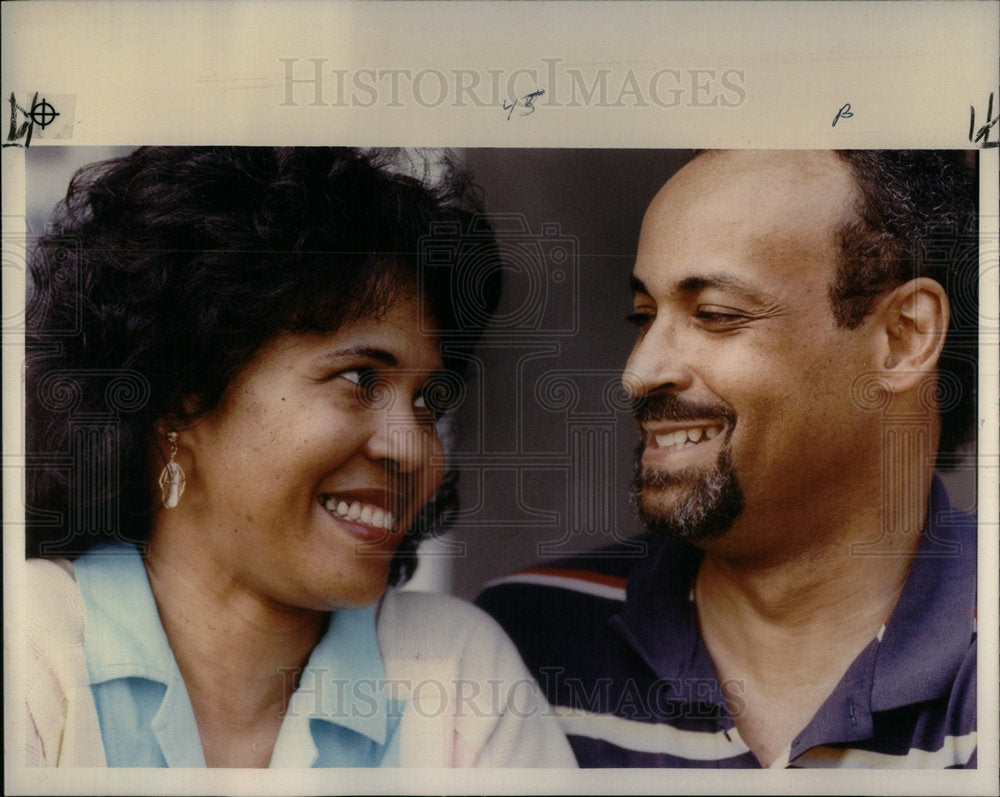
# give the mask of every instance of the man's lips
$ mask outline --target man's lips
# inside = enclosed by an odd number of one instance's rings
[[[725,420],[692,420],[645,424],[641,426],[644,444],[647,449],[660,450],[680,450],[698,445],[710,441],[721,434],[725,428]]]

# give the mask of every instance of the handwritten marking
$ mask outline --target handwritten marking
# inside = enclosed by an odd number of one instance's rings
[[[15,94],[11,92],[9,102],[11,109],[10,124],[6,140],[2,147],[14,146],[27,148],[30,144],[33,132],[36,125],[42,130],[55,121],[60,114],[55,109],[44,97],[40,100],[37,91],[33,96],[29,110],[17,104]],[[24,121],[18,124],[18,112],[24,117]],[[22,138],[24,142],[20,143]]]
[[[851,104],[848,102],[843,105],[838,111],[832,123],[832,127],[835,127],[840,119],[845,119],[852,118],[854,114],[851,110]]]
[[[527,116],[535,112],[537,108],[534,104],[535,99],[544,94],[545,89],[540,89],[525,95],[522,98],[516,99],[511,103],[503,100],[503,108],[507,112],[507,120],[510,119],[514,110],[520,102],[525,110],[518,115],[523,116]]]
[[[993,114],[994,94],[995,93],[991,92],[988,99],[986,119],[986,124],[980,126],[977,131],[975,126],[976,116],[974,105],[970,107],[969,141],[977,145],[982,148],[997,148],[1000,144],[1000,139],[994,140],[989,140],[990,132],[1000,124],[1000,114],[992,118]]]

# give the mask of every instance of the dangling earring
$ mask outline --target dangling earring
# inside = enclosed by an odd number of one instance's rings
[[[178,434],[174,431],[169,431],[166,436],[171,445],[169,460],[160,475],[159,480],[163,504],[168,509],[175,508],[179,503],[185,487],[186,477],[180,465],[174,460],[178,449],[177,444]]]

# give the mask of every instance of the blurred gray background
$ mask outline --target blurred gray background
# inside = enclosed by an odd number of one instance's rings
[[[636,434],[617,380],[631,347],[633,332],[623,319],[632,310],[628,281],[644,209],[658,189],[689,156],[677,150],[467,149],[457,151],[475,175],[505,258],[505,293],[493,327],[485,336],[464,404],[458,412],[454,461],[461,471],[461,517],[445,538],[425,543],[414,586],[474,598],[486,581],[525,566],[583,552],[640,533],[627,504]],[[51,209],[64,193],[71,174],[83,164],[126,153],[129,148],[39,147],[27,151],[28,236],[44,232]],[[945,476],[954,505],[975,511],[975,459]]]

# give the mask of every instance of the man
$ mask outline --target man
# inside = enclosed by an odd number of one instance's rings
[[[515,574],[492,584],[478,601],[505,626],[548,695],[582,766],[801,767],[976,767],[975,522],[951,507],[933,466],[949,464],[974,419],[976,288],[974,177],[961,154],[874,152],[710,152],[698,155],[663,187],[646,212],[632,279],[638,337],[624,375],[640,433],[633,501],[648,529],[645,558],[628,558],[624,547]]]

